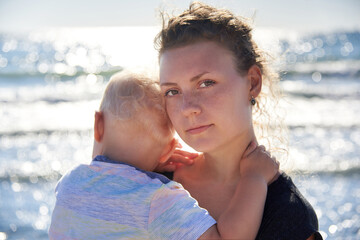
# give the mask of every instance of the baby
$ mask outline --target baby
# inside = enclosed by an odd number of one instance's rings
[[[110,80],[103,96],[99,111],[95,113],[93,159],[91,163],[77,166],[62,177],[56,188],[56,202],[49,231],[50,239],[204,239],[208,238],[225,239],[231,238],[242,239],[254,238],[259,228],[269,181],[274,177],[279,167],[276,161],[269,157],[262,147],[257,147],[255,143],[250,144],[241,161],[241,178],[231,205],[224,207],[224,211],[217,223],[206,210],[198,206],[197,201],[179,184],[153,171],[169,162],[178,144],[174,136],[174,131],[168,119],[158,84],[149,78],[129,73],[121,73],[113,76]],[[251,208],[252,216],[244,216],[241,211]],[[248,225],[246,232],[237,230],[239,224]]]

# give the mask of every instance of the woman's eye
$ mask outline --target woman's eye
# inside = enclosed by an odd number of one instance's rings
[[[211,80],[206,80],[204,81],[198,86],[202,88],[211,86],[215,84],[215,81]]]
[[[165,93],[165,96],[173,96],[177,94],[178,94],[178,90],[170,89],[171,90],[167,90]]]

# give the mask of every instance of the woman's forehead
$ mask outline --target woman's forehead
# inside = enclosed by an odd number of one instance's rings
[[[231,56],[231,52],[224,46],[216,42],[212,41],[201,41],[178,47],[169,49],[163,52],[160,57],[160,61],[165,57],[170,55],[171,57],[186,56],[193,57],[200,54],[206,56],[216,55],[220,53],[225,54],[230,54]]]
[[[228,50],[213,42],[203,42],[165,51],[160,58],[160,82],[162,83],[170,81],[173,78],[179,77],[188,79],[190,81],[204,74],[222,72],[232,70],[228,68],[234,68],[234,59],[232,55]]]

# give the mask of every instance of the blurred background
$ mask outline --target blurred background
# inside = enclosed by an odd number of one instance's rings
[[[69,169],[78,163],[87,163],[91,161],[93,115],[98,106],[104,87],[112,74],[126,68],[157,70],[157,55],[152,41],[160,28],[159,10],[165,10],[169,13],[178,13],[186,8],[190,1],[170,0],[127,0],[119,1],[113,0],[93,1],[0,0],[0,240],[11,239],[48,239],[47,234],[55,199],[54,190],[57,180]],[[209,4],[226,8],[239,15],[251,18],[255,29],[254,36],[259,45],[274,56],[274,65],[281,73],[281,83],[286,99],[280,103],[286,110],[285,121],[289,129],[289,162],[293,179],[317,212],[322,236],[326,239],[360,239],[360,47],[360,1],[352,0],[284,1],[248,0],[234,1],[203,1]]]

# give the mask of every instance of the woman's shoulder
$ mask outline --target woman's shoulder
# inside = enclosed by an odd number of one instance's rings
[[[307,217],[317,222],[315,211],[311,205],[295,185],[290,177],[286,174],[282,173],[277,180],[272,183],[269,187],[265,207],[273,207],[276,205],[277,209],[288,210],[290,214],[289,216],[296,213],[296,216],[300,216],[305,215],[302,217]]]
[[[272,183],[269,187],[265,205],[263,218],[259,233],[262,236],[261,239],[267,239],[266,236],[270,236],[276,233],[280,234],[278,239],[305,239],[318,231],[318,220],[315,211],[311,205],[301,193],[295,185],[290,177],[284,173],[282,173],[277,180]]]
[[[310,204],[302,194],[293,182],[290,176],[289,176],[285,173],[281,173],[277,180],[276,180],[271,184],[269,185],[268,190],[267,202],[270,204],[270,203],[277,204],[285,204],[291,206],[296,206],[300,208],[308,208],[311,210],[313,210]]]

